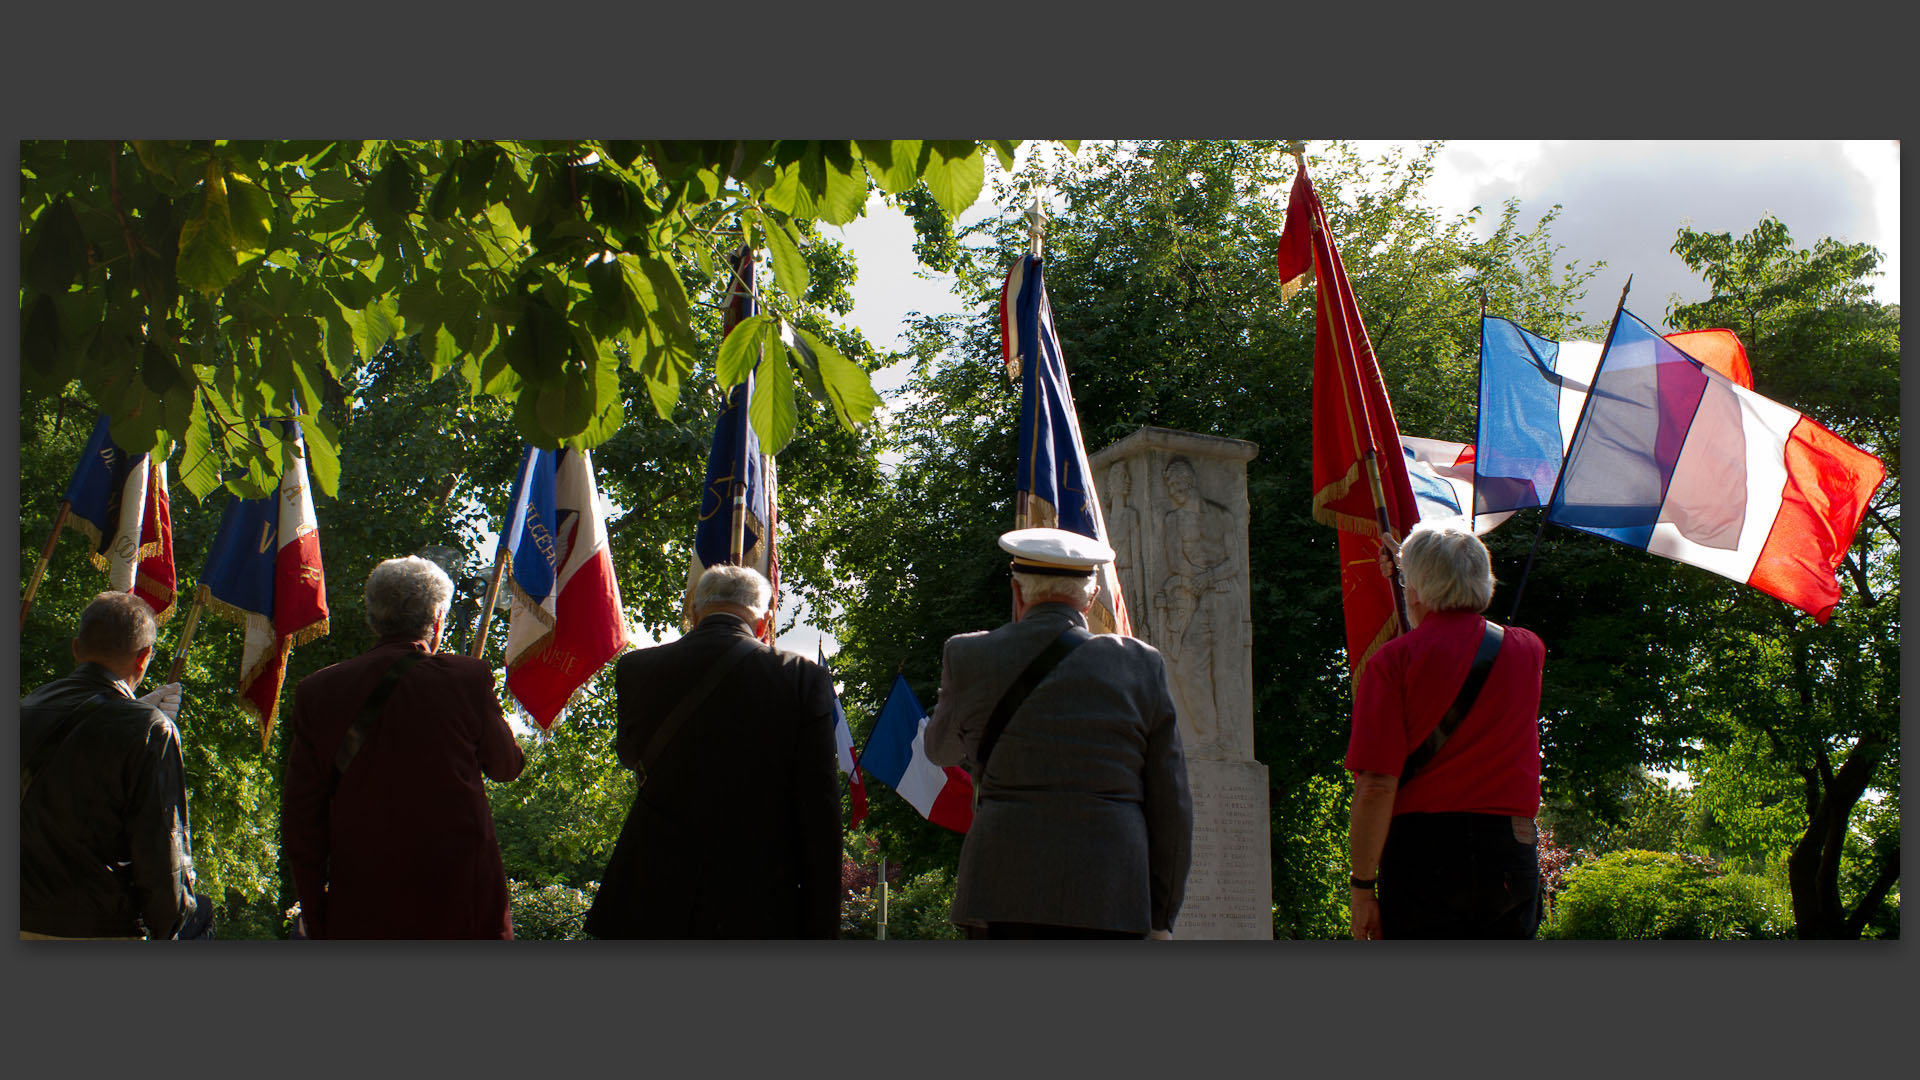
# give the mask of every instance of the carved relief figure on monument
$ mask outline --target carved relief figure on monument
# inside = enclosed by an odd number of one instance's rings
[[[1148,606],[1140,602],[1144,596],[1144,564],[1139,551],[1141,540],[1139,510],[1127,502],[1132,489],[1129,465],[1122,460],[1111,467],[1107,484],[1102,490],[1103,512],[1109,535],[1109,541],[1116,553],[1114,562],[1123,596],[1129,600],[1129,611],[1134,623],[1134,636],[1147,641],[1150,635]]]
[[[1194,466],[1185,457],[1175,456],[1163,468],[1164,491],[1174,507],[1163,515],[1163,539],[1168,573],[1152,603],[1163,632],[1168,659],[1195,736],[1195,750],[1229,750],[1234,737],[1221,722],[1222,713],[1215,661],[1216,650],[1235,642],[1237,618],[1234,584],[1239,572],[1232,557],[1231,538],[1239,523],[1231,510],[1197,491]]]

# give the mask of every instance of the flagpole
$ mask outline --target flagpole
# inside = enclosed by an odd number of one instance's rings
[[[1042,257],[1044,242],[1045,210],[1039,191],[1035,190],[1027,216],[1029,221],[1029,255],[1035,258]],[[1016,490],[1016,528],[1029,528],[1032,524],[1028,490]],[[1028,348],[1034,351],[1035,357],[1021,357],[1021,366],[1023,382],[1037,356],[1037,342],[1027,342]]]
[[[20,614],[20,625],[23,630],[39,584],[54,552],[58,537],[71,512],[71,501],[63,499],[51,529],[49,538],[32,575],[25,593]]]
[[[743,565],[747,486],[745,472],[747,465],[746,445],[751,395],[743,392],[738,446],[732,456],[739,474],[734,477],[732,488],[733,507],[730,540],[730,562],[734,565]],[[723,339],[745,316],[754,299],[754,288],[741,269],[752,257],[752,250],[744,244],[736,253],[733,263],[733,285],[723,322]],[[763,348],[756,344],[756,354],[763,360]],[[752,371],[742,386],[751,387]],[[758,358],[754,367],[756,373],[759,365]]]
[[[198,621],[205,606],[207,590],[202,586],[195,591],[195,598],[182,632],[166,682],[171,683],[179,682],[183,672],[186,659],[196,632]]]
[[[1479,430],[1480,413],[1479,409],[1480,389],[1484,375],[1484,348],[1487,301],[1485,287],[1480,290],[1480,313],[1479,336],[1476,348],[1476,425],[1473,470],[1474,496],[1468,508],[1470,532],[1477,532],[1477,505],[1479,497],[1479,464],[1482,439]]]
[[[1553,504],[1564,480],[1565,468],[1573,448],[1570,441],[1556,477],[1556,482],[1543,509],[1543,514],[1521,576],[1516,586],[1514,602],[1508,618],[1510,624],[1516,617],[1521,597]],[[1581,432],[1589,409],[1598,387],[1599,372],[1617,328],[1618,321],[1631,286],[1631,273],[1622,291],[1603,346],[1600,360],[1597,364],[1573,431],[1576,439]]]
[[[1399,538],[1393,531],[1378,464],[1378,453],[1371,422],[1370,408],[1363,392],[1359,396],[1360,424],[1354,425],[1349,412],[1350,429],[1357,426],[1365,433],[1365,447],[1356,446],[1364,464],[1382,543],[1395,558],[1396,572],[1388,578],[1402,632],[1410,627],[1410,616],[1397,566]],[[1312,221],[1327,252],[1329,268],[1339,272],[1332,274],[1337,299],[1350,297],[1350,293],[1342,293],[1340,282],[1347,278],[1332,244],[1323,210],[1315,193]],[[1352,329],[1346,317],[1345,304],[1328,303],[1329,310],[1338,313],[1341,334],[1344,339],[1356,389],[1360,389],[1361,374],[1358,368]],[[1299,170],[1305,172],[1303,140],[1289,144]],[[1318,290],[1321,303],[1327,301],[1324,291]],[[1342,394],[1347,397],[1343,379]],[[1350,411],[1353,401],[1346,399]]]
[[[878,882],[880,895],[879,914],[876,930],[876,940],[886,940],[888,916],[888,889],[886,871],[886,861],[883,848],[880,852]]]
[[[480,623],[469,655],[474,658],[482,658],[491,618],[503,581],[508,562],[508,552],[505,542],[507,538],[503,536],[497,551],[495,563],[480,616]]]

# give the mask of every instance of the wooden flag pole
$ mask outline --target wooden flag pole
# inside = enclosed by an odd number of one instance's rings
[[[503,536],[490,579],[473,644],[469,655],[474,658],[482,658],[492,616],[508,563],[508,553]]]
[[[1554,486],[1544,507],[1542,517],[1516,589],[1514,602],[1508,618],[1509,624],[1515,619],[1528,577],[1553,504],[1561,488],[1567,463],[1570,459],[1573,447],[1570,441]],[[1599,372],[1611,343],[1631,285],[1631,273],[1619,299],[1603,348],[1574,429],[1574,437],[1576,441],[1584,426],[1586,417],[1597,388]]]
[[[42,554],[32,574],[24,595],[20,616],[20,624],[23,629],[33,602],[37,588],[49,563],[61,531],[71,512],[71,502],[63,498]]]
[[[176,647],[173,661],[166,680],[167,684],[180,682],[185,662],[193,641],[201,614],[205,606],[207,591],[204,585],[195,590],[195,600],[191,607],[179,641]]]

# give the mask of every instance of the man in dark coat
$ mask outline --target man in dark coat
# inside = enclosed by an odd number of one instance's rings
[[[707,569],[694,588],[695,629],[674,642],[626,654],[616,667],[619,722],[616,746],[622,764],[641,772],[640,787],[585,925],[599,938],[832,938],[839,933],[841,842],[831,682],[824,668],[812,661],[759,643],[772,591],[765,578],[750,568],[723,565]],[[691,706],[668,740],[653,748],[657,736],[683,702]]]
[[[512,938],[508,891],[483,778],[509,782],[522,772],[525,758],[495,696],[492,668],[480,659],[437,653],[453,588],[445,572],[427,559],[409,557],[381,562],[367,580],[367,620],[380,642],[365,654],[314,673],[297,686],[282,805],[282,841],[309,938]],[[410,656],[419,656],[399,676],[336,785],[333,769],[343,741],[389,670]]]
[[[71,674],[39,688],[20,702],[24,800],[21,804],[21,938],[172,938],[190,923],[204,924],[212,911],[194,892],[181,744],[174,722],[181,697],[176,683],[137,700],[134,695],[151,661],[156,632],[152,609],[131,593],[108,592],[99,595],[83,610],[72,650],[78,666]]]
[[[1093,571],[1114,556],[1106,544],[1060,529],[1036,528],[1005,533],[999,546],[1011,553],[1015,621],[992,631],[957,635],[944,645],[940,696],[924,734],[927,757],[936,765],[968,764],[980,798],[961,852],[951,920],[976,937],[1002,938],[1170,938],[1190,868],[1192,815],[1186,766],[1165,664],[1155,647],[1132,637],[1086,634],[1085,613],[1098,591]],[[1009,688],[1054,642],[1085,638],[1039,679],[1016,707],[981,765],[983,735]]]

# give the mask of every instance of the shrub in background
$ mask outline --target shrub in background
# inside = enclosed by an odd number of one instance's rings
[[[1630,849],[1607,854],[1567,870],[1544,937],[1567,939],[1739,939],[1792,937],[1791,903],[1784,883],[1749,874],[1727,873],[1715,861],[1698,856]]]
[[[514,934],[517,940],[590,940],[584,929],[584,921],[597,891],[597,883],[591,883],[583,890],[560,884],[538,885],[510,880],[509,885]]]

